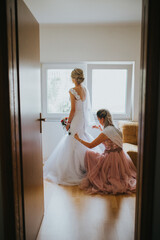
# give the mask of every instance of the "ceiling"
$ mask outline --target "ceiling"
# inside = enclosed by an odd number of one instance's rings
[[[34,16],[40,24],[81,24],[86,23],[90,24],[94,23],[100,23],[104,24],[111,23],[136,23],[141,21],[141,10],[142,0],[24,0],[24,1]]]

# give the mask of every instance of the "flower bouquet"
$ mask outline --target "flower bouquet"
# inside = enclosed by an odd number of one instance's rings
[[[65,128],[67,125],[68,121],[68,117],[66,117],[62,119],[61,122],[62,125],[64,129],[65,129]],[[71,135],[71,133],[68,129],[68,134]]]

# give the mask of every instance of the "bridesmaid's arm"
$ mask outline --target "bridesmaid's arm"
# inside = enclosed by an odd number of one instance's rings
[[[70,93],[71,105],[71,109],[68,120],[69,124],[67,124],[66,129],[68,132],[69,127],[75,113],[75,99],[74,95],[69,92]]]
[[[107,140],[107,136],[102,133],[97,137],[97,138],[90,143],[82,140],[82,139],[79,138],[78,134],[74,134],[76,135],[74,137],[85,146],[91,149],[92,148],[96,147],[97,146],[106,140]]]

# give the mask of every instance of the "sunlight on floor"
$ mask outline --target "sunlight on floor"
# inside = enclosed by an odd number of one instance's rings
[[[121,195],[117,196],[109,195],[104,196],[98,195],[91,196],[86,194],[80,190],[77,186],[67,187],[61,186],[45,181],[44,185],[45,189],[45,212],[44,217],[38,236],[37,240],[106,240],[134,240],[134,228],[135,206],[135,194],[129,195]]]

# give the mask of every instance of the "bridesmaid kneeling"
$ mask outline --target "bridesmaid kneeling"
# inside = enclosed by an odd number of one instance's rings
[[[131,193],[136,191],[136,169],[133,163],[128,154],[123,151],[122,146],[122,135],[120,131],[113,125],[111,114],[108,110],[102,109],[97,112],[97,117],[100,123],[104,128],[99,136],[95,140],[90,143],[86,142],[79,138],[78,134],[75,134],[75,138],[84,145],[89,148],[93,148],[102,143],[104,144],[105,148],[103,155],[90,150],[87,151],[85,157],[85,164],[87,172],[86,177],[81,181],[80,188],[91,194],[97,193],[106,194]]]

